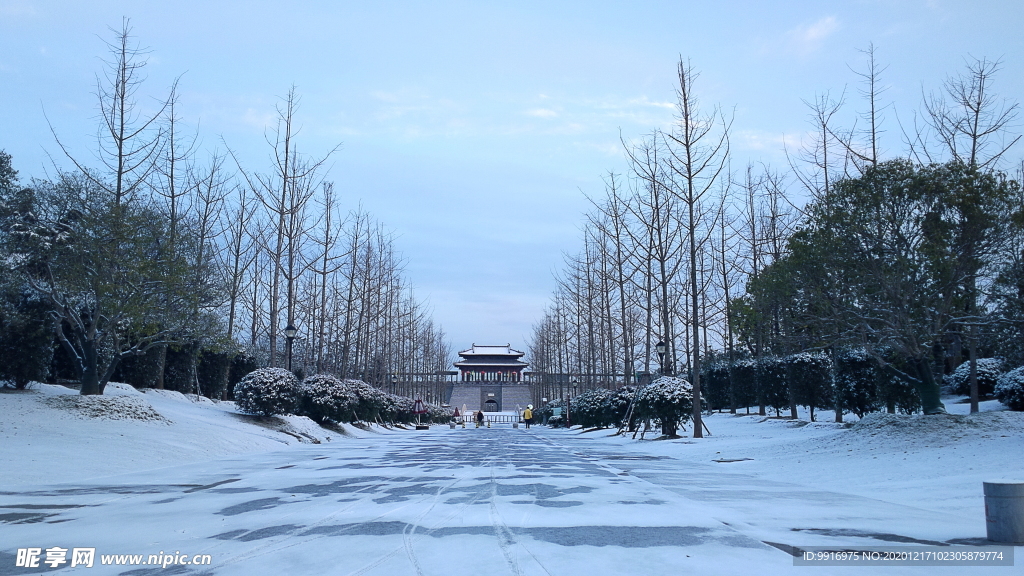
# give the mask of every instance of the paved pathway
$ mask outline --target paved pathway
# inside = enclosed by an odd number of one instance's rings
[[[793,568],[793,558],[778,548],[779,535],[803,528],[821,544],[852,535],[819,533],[821,518],[784,519],[763,509],[767,497],[797,498],[799,491],[788,485],[767,485],[717,469],[686,469],[678,462],[576,441],[539,427],[529,430],[506,428],[441,428],[332,443],[104,479],[101,483],[42,487],[29,492],[0,492],[0,575],[39,573],[44,569],[15,568],[17,548],[95,547],[94,568],[58,567],[60,573],[105,574],[205,574],[228,575],[281,574],[408,575],[529,575],[738,574],[813,571],[815,575],[835,573],[826,568]],[[208,566],[100,565],[103,555],[148,555],[211,555]],[[867,506],[866,520],[853,526],[867,529],[880,507]],[[823,506],[835,494],[816,493]]]

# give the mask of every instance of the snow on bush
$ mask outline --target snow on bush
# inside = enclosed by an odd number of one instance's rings
[[[730,389],[730,375],[729,364],[726,358],[719,357],[713,359],[702,365],[701,378],[702,395],[704,402],[708,404],[711,410],[719,410],[730,408],[732,404],[732,393]]]
[[[614,420],[612,424],[618,426],[622,426],[625,419],[631,403],[632,403],[636,393],[636,385],[628,385],[615,390],[608,401],[609,405],[608,410],[613,416]],[[635,422],[637,418],[634,417],[630,419]]]
[[[607,389],[601,388],[586,390],[571,400],[571,420],[574,425],[578,424],[586,428],[597,427],[607,427],[618,423],[612,404],[615,393]]]
[[[427,403],[426,406],[428,413],[423,415],[423,422],[444,423],[451,421],[454,417],[454,410],[449,407],[445,407],[434,404]]]
[[[730,377],[733,383],[737,408],[745,408],[749,415],[749,407],[758,403],[757,394],[757,376],[755,360],[748,358],[736,361],[730,367]]]
[[[560,399],[553,399],[539,409],[534,411],[534,418],[542,421],[546,421],[549,426],[554,427],[564,426],[566,424],[565,413],[565,401]],[[554,415],[554,409],[561,409],[562,415],[556,418]]]
[[[234,387],[234,395],[237,407],[240,411],[251,414],[269,416],[291,412],[296,409],[299,397],[298,389],[299,383],[296,377],[288,370],[281,368],[262,368],[248,374]]]
[[[382,417],[388,422],[400,424],[408,424],[414,422],[416,419],[413,413],[414,407],[414,399],[389,393],[387,393],[388,400],[387,407],[382,413]]]
[[[354,420],[359,401],[359,397],[347,387],[344,382],[333,376],[325,374],[319,374],[305,378],[300,387],[300,409],[301,413],[320,423],[330,420],[338,422],[350,422]]]
[[[879,397],[880,369],[864,348],[847,348],[838,351],[835,356],[835,380],[836,392],[840,398],[840,407],[845,411],[852,412],[862,419],[867,413],[877,410],[879,406]]]
[[[662,376],[653,382],[641,388],[637,394],[635,408],[639,418],[652,419],[661,423],[663,433],[667,435],[674,435],[680,425],[687,422],[692,412],[693,400],[692,385],[686,380],[680,377]]]
[[[345,385],[358,396],[358,403],[356,411],[356,419],[366,422],[373,422],[379,419],[388,420],[385,413],[390,410],[392,403],[387,393],[361,380],[344,380]]]
[[[790,408],[790,395],[785,364],[781,358],[773,356],[765,356],[757,359],[755,366],[757,392],[767,406],[774,408],[778,417],[782,409]]]
[[[1012,410],[1019,411],[1024,411],[1024,365],[1004,374],[999,377],[994,390],[997,399]]]
[[[982,358],[977,360],[977,378],[979,395],[986,396],[993,394],[998,380],[1004,370],[1002,358]],[[970,395],[970,361],[961,363],[952,374],[947,375],[945,379],[954,394],[965,395]]]
[[[815,421],[814,408],[834,408],[834,398],[832,379],[832,359],[825,353],[802,352],[784,357],[782,361],[785,366],[786,378],[792,393],[792,402],[809,408],[811,421]]]

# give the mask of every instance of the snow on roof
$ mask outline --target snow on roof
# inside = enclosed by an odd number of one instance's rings
[[[453,365],[461,368],[470,367],[511,367],[511,368],[528,366],[530,364],[517,360],[507,360],[503,361],[499,360],[483,360],[475,359],[473,360],[466,360],[453,363]]]
[[[510,344],[495,346],[488,345],[484,346],[479,346],[474,343],[470,349],[457,353],[461,356],[476,355],[515,355],[520,356],[524,354],[523,352],[512,349]]]

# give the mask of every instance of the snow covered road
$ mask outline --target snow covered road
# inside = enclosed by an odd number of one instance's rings
[[[427,575],[459,573],[483,575],[751,574],[865,574],[860,567],[793,567],[793,558],[777,545],[886,544],[884,535],[905,535],[921,543],[957,537],[956,529],[919,534],[921,525],[950,525],[941,514],[857,496],[818,491],[728,471],[715,464],[698,466],[665,456],[654,456],[540,427],[528,431],[506,427],[486,429],[434,427],[430,430],[356,439],[110,477],[85,484],[63,484],[0,492],[0,575],[41,573],[52,569],[44,563],[47,548],[96,548],[94,567],[56,566],[60,573],[107,574],[272,574]],[[146,564],[150,555],[209,555],[209,565],[160,567]],[[39,569],[17,567],[17,549],[42,548]],[[1010,574],[1015,568],[958,568],[955,573]],[[886,574],[924,574],[937,568],[885,568]],[[835,532],[835,526],[847,526],[851,532]]]

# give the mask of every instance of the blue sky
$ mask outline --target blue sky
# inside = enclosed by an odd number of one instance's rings
[[[858,110],[856,69],[863,69],[862,49],[873,41],[885,70],[886,153],[901,154],[899,118],[907,121],[924,93],[938,90],[944,77],[962,70],[966,56],[1003,60],[994,88],[1001,96],[1016,100],[1024,96],[1024,4],[1018,1],[986,2],[896,0],[829,2],[279,2],[153,2],[0,0],[0,148],[11,154],[22,176],[42,176],[68,164],[53,141],[44,114],[75,153],[90,159],[96,126],[95,78],[109,33],[127,15],[141,44],[152,49],[142,98],[160,98],[179,74],[182,118],[198,132],[203,149],[232,147],[251,169],[269,165],[264,132],[273,123],[277,100],[294,84],[302,99],[298,115],[301,150],[316,157],[340,143],[327,175],[348,205],[360,203],[395,232],[417,295],[430,304],[458,350],[475,343],[509,343],[523,348],[547,301],[564,252],[576,251],[586,201],[581,192],[601,194],[603,173],[626,171],[619,137],[634,138],[672,123],[676,61],[682,55],[701,73],[696,90],[706,108],[718,104],[733,114],[733,166],[753,161],[784,167],[783,140],[794,145],[808,128],[806,101],[827,90],[848,95],[848,117]]]

